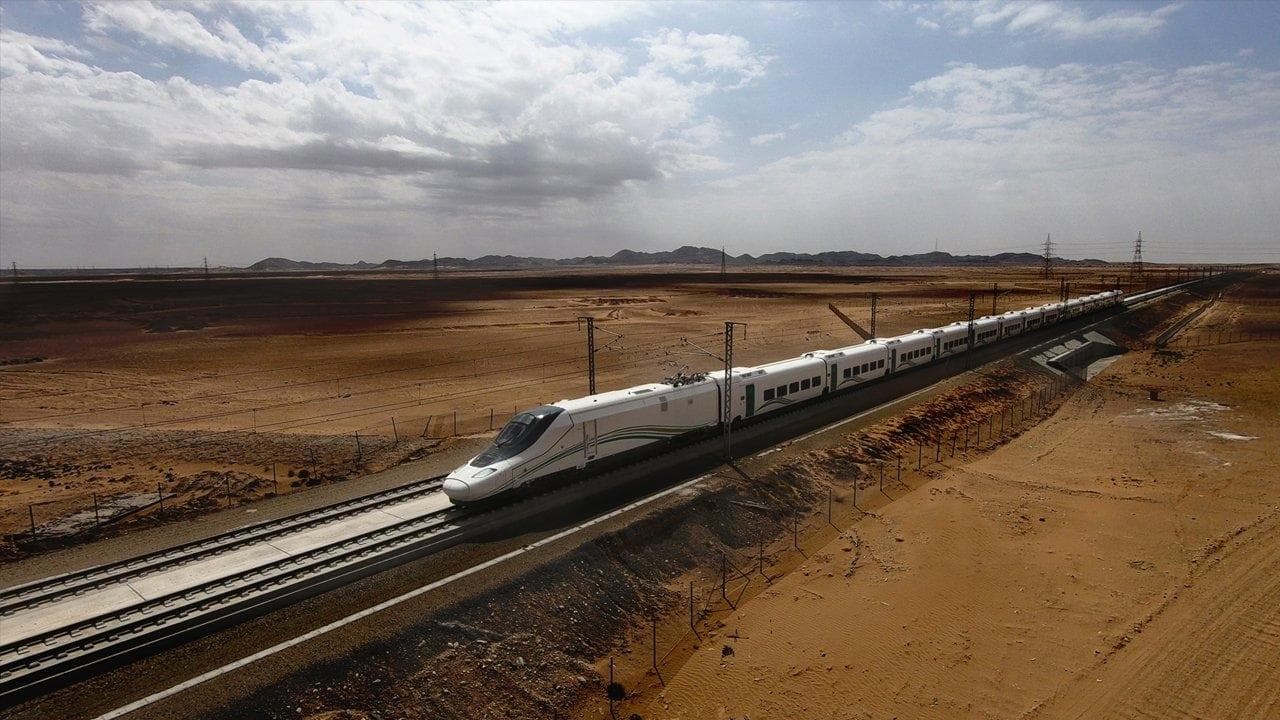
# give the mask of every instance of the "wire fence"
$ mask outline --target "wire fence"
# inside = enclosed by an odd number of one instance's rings
[[[1056,411],[1055,401],[1081,383],[1069,377],[1054,377],[1044,384],[1008,399],[993,411],[948,418],[946,427],[921,436],[906,446],[881,444],[870,449],[867,461],[858,463],[847,485],[828,485],[824,502],[811,503],[798,496],[791,507],[730,500],[733,504],[754,510],[755,544],[748,547],[720,547],[691,571],[685,585],[669,590],[660,606],[666,610],[665,616],[653,611],[648,617],[647,668],[637,664],[637,654],[627,652],[627,675],[643,674],[663,684],[673,658],[715,635],[722,640],[737,640],[736,632],[724,635],[719,621],[737,609],[750,591],[763,591],[785,573],[780,568],[789,562],[799,563],[808,557],[803,540],[825,530],[840,532],[845,520],[855,521],[871,511],[871,494],[879,493],[887,502],[893,489],[911,490],[913,474],[916,482],[926,479],[931,466],[946,466],[948,459],[990,451]],[[617,717],[617,703],[630,694],[615,675],[616,656],[609,656],[609,675],[605,689],[612,717]],[[850,569],[856,568],[861,552],[861,539],[855,532],[845,537],[851,545]],[[732,644],[723,645],[722,655],[733,654]],[[672,624],[672,617],[680,617],[680,624]]]
[[[1197,329],[1189,331],[1184,331],[1171,341],[1167,346],[1186,348],[1259,341],[1268,341],[1280,339],[1280,330],[1267,330],[1245,331],[1226,329]]]
[[[139,472],[156,478],[156,492],[137,490],[151,481],[130,474],[90,477],[104,492],[90,497],[44,501],[28,505],[28,540],[76,536],[140,515],[161,519],[218,507],[231,507],[285,490],[345,479],[379,466],[388,466],[445,439],[486,435],[498,430],[519,411],[518,406],[444,409],[450,403],[469,403],[488,395],[507,394],[529,387],[553,387],[583,376],[578,361],[560,360],[535,364],[556,371],[549,375],[432,394],[425,392],[426,381],[408,381],[343,392],[342,382],[404,370],[340,376],[303,385],[334,383],[333,393],[246,408],[218,409],[194,415],[155,417],[160,404],[153,404],[148,418],[148,404],[91,408],[87,412],[137,408],[137,421],[117,427],[49,429],[0,424],[0,463],[7,463],[0,477],[20,477],[27,457],[37,462],[31,477],[47,480],[51,488],[75,473],[48,472],[38,461],[55,446],[65,456],[100,457],[146,467]],[[667,337],[650,342],[630,343],[620,355],[616,370],[655,365],[655,353],[681,354],[689,349]],[[1188,346],[1277,338],[1278,331],[1186,333],[1174,344]],[[402,397],[297,416],[275,419],[283,409],[398,391]],[[982,441],[983,427],[975,426],[946,438],[948,453]],[[501,373],[499,368],[473,361],[447,361],[414,367],[470,364],[459,378]],[[797,338],[811,340],[822,331],[799,330],[770,336],[762,348]],[[181,424],[229,420],[235,430],[181,430]],[[199,396],[210,400],[257,391],[296,386],[288,383]],[[175,458],[186,464],[204,463],[202,470],[184,475],[164,466]],[[309,434],[335,424],[352,425],[363,422],[348,434]],[[106,488],[117,481],[130,487],[117,493]],[[934,456],[940,458],[944,440],[937,438]],[[1021,409],[1009,408],[1010,420]],[[92,471],[93,462],[78,464]],[[988,437],[996,426],[988,422]]]

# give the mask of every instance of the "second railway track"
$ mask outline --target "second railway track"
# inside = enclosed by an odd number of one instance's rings
[[[67,595],[79,594],[100,586],[175,567],[236,549],[249,543],[262,541],[282,534],[337,521],[357,513],[439,490],[443,477],[441,475],[323,507],[300,512],[238,528],[206,538],[177,545],[155,552],[58,575],[0,590],[0,622],[19,611],[51,602]],[[0,646],[5,645],[4,636],[0,634]]]
[[[53,577],[0,591],[0,706],[11,705],[129,660],[299,600],[533,515],[566,500],[555,495],[604,495],[611,483],[634,482],[658,465],[687,468],[707,465],[717,455],[715,438],[604,474],[596,482],[572,482],[580,490],[560,493],[547,489],[528,502],[478,508],[455,508],[444,498],[438,477],[246,527],[146,555]],[[924,387],[961,371],[971,360],[981,362],[1037,347],[1053,334],[1040,334],[1014,346],[920,369],[910,375],[860,391],[857,397],[847,394],[735,430],[741,453],[757,449],[857,410],[897,397],[915,386]],[[1177,287],[1127,299],[1129,310]],[[1106,317],[1061,328],[1069,334],[1104,322]],[[108,599],[108,591],[114,592],[116,605],[92,603],[98,598]],[[201,577],[200,569],[218,567],[218,573]]]

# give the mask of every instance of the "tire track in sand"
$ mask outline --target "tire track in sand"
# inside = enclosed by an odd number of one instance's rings
[[[1128,634],[1101,662],[1077,676],[1045,702],[1025,714],[1023,718],[1184,718],[1202,720],[1280,717],[1280,509],[1274,509],[1213,546],[1199,561],[1183,586]]]

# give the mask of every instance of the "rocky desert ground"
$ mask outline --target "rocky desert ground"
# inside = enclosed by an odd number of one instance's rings
[[[414,602],[146,710],[139,717],[400,718],[741,718],[1132,717],[1267,718],[1280,711],[1280,605],[1276,411],[1280,382],[1275,339],[1280,333],[1280,274],[1261,274],[1226,289],[1165,302],[1111,328],[1130,351],[1087,380],[1054,376],[1032,362],[1009,361],[981,367],[872,414],[722,468],[699,486],[505,567],[486,580]],[[483,547],[413,563],[193,645],[238,654],[376,601],[486,555]],[[792,333],[811,317],[834,339],[847,331],[825,308],[831,300],[858,319],[859,285],[833,301],[833,287],[811,282],[798,295],[719,306],[766,327],[790,305]],[[198,673],[201,647],[176,650],[128,669],[131,696]],[[107,707],[122,678],[116,672],[13,717],[69,717]],[[948,300],[897,304],[894,331],[955,311],[973,281],[955,280]],[[420,468],[465,450],[466,437],[403,466]],[[1151,341],[1174,320],[1196,316],[1165,348]],[[543,527],[501,541],[490,555],[553,532]],[[1031,298],[1052,295],[1028,270],[1021,280]],[[296,493],[300,500],[341,484]]]
[[[705,268],[665,267],[611,270],[447,274],[438,279],[427,273],[35,280],[0,284],[6,311],[0,318],[0,522],[10,557],[154,524],[192,517],[268,497],[347,480],[446,450],[466,438],[486,435],[519,408],[586,394],[585,334],[578,318],[596,317],[599,388],[616,388],[664,378],[681,369],[714,369],[719,333],[727,319],[748,323],[735,348],[738,364],[751,364],[859,341],[827,307],[831,302],[861,323],[869,323],[869,294],[879,294],[878,332],[881,336],[964,317],[970,291],[979,291],[978,312],[990,312],[993,287],[1000,311],[1057,298],[1062,281],[1026,268],[743,271],[722,276]],[[1122,271],[1107,267],[1068,268],[1073,294],[1097,290]]]

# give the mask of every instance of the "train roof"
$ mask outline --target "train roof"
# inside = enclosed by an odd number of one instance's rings
[[[857,345],[848,346],[831,350],[823,350],[806,353],[806,357],[825,358],[833,358],[858,355],[858,354],[879,353],[884,352],[885,348],[883,344],[872,341],[868,341]]]
[[[911,332],[883,339],[885,345],[902,343],[924,339],[932,341],[932,329],[919,329]]]
[[[780,360],[762,364],[748,368],[735,368],[735,374],[739,374],[739,371],[746,372],[755,370],[770,371],[781,371],[804,366],[812,363],[815,358],[809,356],[809,353],[799,357]]]
[[[711,385],[709,379],[676,386],[665,383],[652,383],[571,399],[560,400],[554,405],[570,413],[622,404],[656,395],[681,396],[692,390],[700,390]]]

